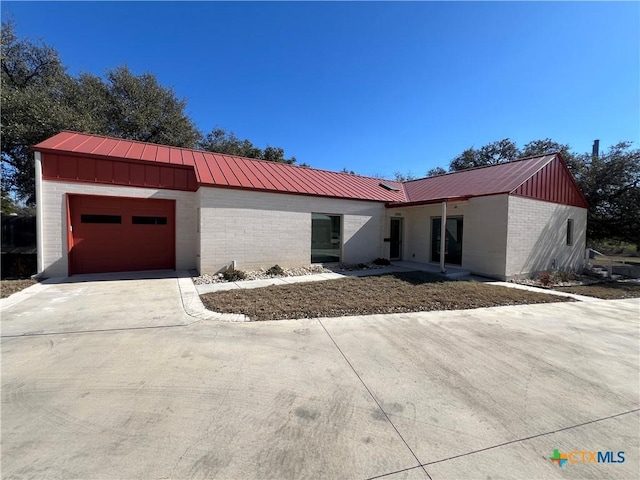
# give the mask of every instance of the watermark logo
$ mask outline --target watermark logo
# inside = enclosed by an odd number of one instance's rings
[[[557,463],[561,468],[567,461],[567,455],[565,454],[561,454],[556,448],[554,451],[554,455],[551,457],[549,457],[551,461]]]
[[[563,467],[567,463],[571,464],[586,463],[610,463],[625,463],[625,451],[577,451],[575,450],[568,453],[561,453],[558,449],[554,449],[553,456],[549,457],[550,461],[557,464],[559,467]]]

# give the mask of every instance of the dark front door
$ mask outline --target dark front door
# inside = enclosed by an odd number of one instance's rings
[[[462,261],[463,222],[463,217],[447,217],[446,222],[445,255],[445,263],[461,265]],[[440,262],[441,234],[441,217],[434,217],[432,220],[432,237],[431,248],[432,252],[431,259],[434,262]]]
[[[400,260],[402,255],[402,218],[391,218],[390,247],[390,260]]]

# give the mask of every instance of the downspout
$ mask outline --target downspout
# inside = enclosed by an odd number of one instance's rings
[[[446,273],[445,262],[445,257],[446,235],[446,227],[447,203],[445,199],[441,204],[442,209],[441,214],[441,221],[440,244],[440,265],[441,273]]]
[[[44,269],[43,246],[43,212],[42,173],[42,165],[41,152],[34,152],[35,162],[35,181],[36,215],[36,236],[37,258],[37,273],[34,277],[38,277],[42,275]]]

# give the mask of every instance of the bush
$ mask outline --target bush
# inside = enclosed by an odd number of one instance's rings
[[[270,276],[281,276],[285,273],[283,268],[276,264],[267,270],[266,273]]]
[[[371,263],[374,263],[376,265],[390,265],[391,263],[388,259],[382,258],[377,258]]]
[[[540,282],[542,285],[546,286],[550,285],[552,281],[551,276],[551,274],[547,271],[541,271],[543,272],[539,272],[536,276],[536,280]]]
[[[223,272],[223,278],[227,281],[231,282],[246,279],[246,274],[244,271],[231,268]]]

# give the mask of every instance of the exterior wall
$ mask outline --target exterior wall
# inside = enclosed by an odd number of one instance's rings
[[[42,195],[38,200],[39,207],[42,211],[42,224],[41,229],[42,235],[42,248],[39,252],[42,277],[68,276],[66,193],[76,194],[99,195],[144,198],[171,199],[176,200],[176,269],[196,269],[197,243],[196,220],[196,193],[170,190],[161,190],[145,188],[114,186],[45,180],[42,180]]]
[[[508,201],[507,195],[497,195],[495,196],[478,197],[462,202],[449,202],[447,206],[447,217],[463,217],[462,267],[475,274],[504,279],[505,275]],[[404,218],[403,247],[403,260],[425,263],[439,263],[431,261],[431,217],[441,217],[441,204],[388,209],[385,227],[385,237],[389,236],[391,216]],[[386,243],[384,253],[388,259],[389,247]]]
[[[491,196],[477,197],[470,199],[464,221],[463,262],[462,266],[473,273],[494,278],[504,279],[507,249],[508,213],[508,195],[495,195]]]
[[[441,217],[441,204],[417,206],[388,209],[385,226],[385,238],[389,238],[390,230],[390,217],[403,218],[403,227],[402,260],[423,263],[431,263],[431,227],[431,217]],[[467,202],[448,203],[447,210],[447,216],[463,216],[465,224],[463,234],[463,256],[465,251],[466,233],[466,218]],[[384,253],[385,258],[389,258],[390,245],[386,242]]]
[[[235,260],[239,269],[248,270],[270,267],[277,264],[283,267],[305,266],[311,263],[311,213],[318,213],[342,215],[342,261],[350,263],[369,262],[382,255],[382,242],[385,207],[383,203],[241,190],[201,187],[198,192],[200,208],[200,273],[215,273],[227,268]]]
[[[587,209],[579,207],[558,204],[510,195],[508,213],[509,220],[506,277],[530,276],[540,271],[554,269],[562,269],[581,270],[585,264]],[[573,219],[573,245],[566,245],[566,227],[568,219]]]

